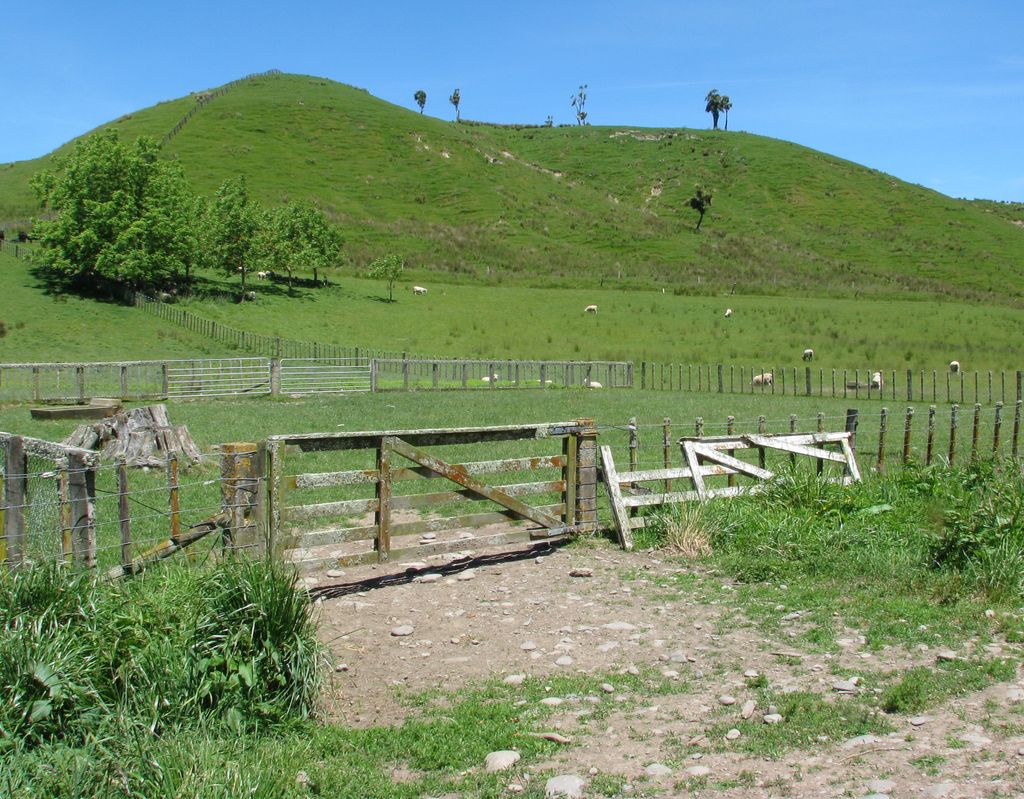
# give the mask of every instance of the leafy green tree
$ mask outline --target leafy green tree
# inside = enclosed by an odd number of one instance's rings
[[[695,187],[695,192],[689,201],[689,206],[700,214],[695,230],[699,231],[702,222],[707,209],[712,205],[712,193],[704,186],[697,184]]]
[[[571,105],[575,110],[575,114],[578,125],[586,125],[587,113],[585,109],[588,85],[584,84],[579,86],[578,92],[571,97]]]
[[[456,122],[460,121],[459,109],[461,98],[460,89],[456,88],[451,95],[449,99],[450,103],[455,107],[456,118]]]
[[[78,142],[70,154],[54,158],[54,169],[38,173],[31,182],[44,208],[54,215],[52,219],[36,222],[40,268],[49,276],[71,288],[115,297],[125,289],[158,289],[170,287],[188,277],[199,252],[195,214],[196,201],[176,163],[158,159],[158,144],[145,136],[131,144],[120,142],[115,131],[103,131]]]
[[[393,284],[399,278],[405,267],[404,259],[395,253],[376,258],[370,265],[368,272],[368,278],[387,280],[389,293],[388,301],[393,303]]]
[[[246,295],[246,279],[253,266],[259,259],[259,246],[261,242],[261,231],[268,227],[267,215],[249,195],[244,176],[225,180],[218,190],[215,199],[208,208],[206,231],[212,263],[230,275],[238,274],[241,279],[241,297],[244,302]]]
[[[732,107],[731,98],[727,95],[722,95],[720,98],[720,109],[724,112],[725,116],[724,129],[728,131],[728,113]]]
[[[426,92],[422,89],[418,89],[414,95],[414,99],[418,105],[422,114],[424,109],[427,98]]]
[[[713,118],[713,129],[718,130],[718,122],[720,113],[722,109],[721,104],[722,96],[718,93],[717,89],[711,89],[706,96],[706,112],[711,113]]]
[[[337,263],[342,248],[342,237],[339,230],[327,221],[322,212],[312,204],[292,202],[273,210],[271,223],[268,227],[264,248],[264,260],[272,269],[288,271],[288,292],[292,295],[294,271],[297,267],[312,269],[316,275],[317,270],[333,266]]]

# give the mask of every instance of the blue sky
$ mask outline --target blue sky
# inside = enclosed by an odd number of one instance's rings
[[[557,124],[572,122],[571,96],[581,82],[589,85],[588,113],[593,124],[709,127],[702,98],[711,87],[733,98],[730,128],[790,140],[861,163],[954,196],[1024,201],[1024,4],[1021,0],[797,1],[635,2],[455,2],[197,2],[57,0],[5,9],[0,61],[4,92],[0,130],[0,162],[36,157],[83,132],[127,112],[269,68],[322,76],[362,87],[378,97],[412,108],[415,89],[427,91],[426,113],[450,120],[449,93],[460,87],[463,117],[491,121],[541,123],[550,113]]]

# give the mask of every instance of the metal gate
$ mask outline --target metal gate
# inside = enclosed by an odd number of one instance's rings
[[[270,360],[265,358],[233,358],[228,359],[180,360],[166,362],[166,394],[168,398],[180,399],[240,395],[259,395],[271,393]]]
[[[286,358],[280,360],[280,392],[289,394],[337,393],[346,392],[365,392],[373,390],[373,371],[371,365],[362,359],[310,359]]]

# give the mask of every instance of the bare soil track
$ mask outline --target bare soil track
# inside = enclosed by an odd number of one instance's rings
[[[411,711],[396,698],[396,686],[413,691],[441,688],[450,691],[492,677],[580,672],[589,675],[617,675],[631,668],[687,682],[686,690],[655,696],[607,695],[618,704],[599,725],[581,726],[586,702],[570,698],[559,707],[551,728],[572,739],[550,762],[526,764],[529,774],[574,773],[594,782],[598,775],[622,777],[630,796],[812,797],[889,795],[893,797],[987,797],[1024,795],[1024,676],[928,709],[918,716],[887,715],[894,732],[843,740],[818,740],[809,748],[793,748],[774,759],[742,752],[741,740],[692,740],[740,719],[744,704],[755,697],[752,672],[777,692],[809,691],[835,704],[837,714],[849,697],[835,691],[835,683],[848,675],[882,673],[936,662],[936,650],[891,648],[868,652],[856,630],[845,631],[832,652],[808,651],[797,636],[799,618],[771,638],[747,619],[728,580],[655,552],[626,553],[601,545],[527,550],[503,557],[499,552],[433,570],[427,581],[398,565],[349,570],[334,581],[320,575],[310,592],[320,600],[322,637],[340,670],[333,673],[327,701],[331,719],[355,726],[400,724]],[[695,576],[686,592],[658,584],[659,579],[684,570]],[[986,657],[1018,656],[1017,646],[1003,642],[985,646]],[[665,763],[669,773],[654,776],[646,767]],[[400,625],[414,628],[408,636],[391,634]],[[769,710],[758,707],[755,720]]]

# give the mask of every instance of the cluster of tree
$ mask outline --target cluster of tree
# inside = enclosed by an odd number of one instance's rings
[[[53,218],[35,223],[34,234],[39,243],[39,267],[66,288],[92,294],[119,296],[125,288],[151,291],[190,290],[198,267],[216,268],[241,279],[243,299],[247,277],[258,268],[287,273],[290,293],[296,269],[321,269],[338,264],[342,241],[340,232],[311,204],[293,202],[273,209],[263,208],[249,193],[243,176],[224,181],[212,201],[193,193],[178,163],[158,158],[158,144],[145,136],[132,143],[121,142],[114,131],[103,131],[80,141],[69,155],[54,159],[54,168],[37,174],[31,182],[44,208]]]
[[[713,124],[713,129],[718,130],[719,115],[724,112],[725,116],[725,124],[724,129],[728,130],[728,113],[732,106],[731,100],[728,95],[722,95],[715,89],[711,89],[706,96],[706,112],[712,114]]]

